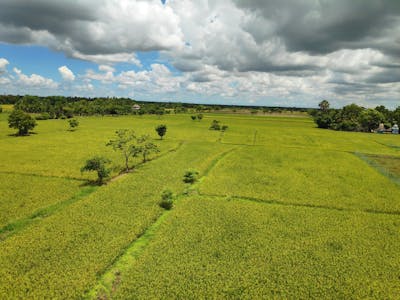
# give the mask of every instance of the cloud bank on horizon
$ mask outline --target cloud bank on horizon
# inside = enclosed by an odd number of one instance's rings
[[[126,96],[146,100],[165,100],[190,102],[295,106],[316,106],[321,99],[327,99],[337,107],[353,102],[370,107],[383,104],[389,107],[400,106],[400,0],[268,0],[218,0],[210,1],[168,0],[97,0],[55,1],[2,0],[0,6],[0,93],[12,93],[57,94],[91,96]],[[29,56],[29,45],[37,45],[61,53],[72,60],[91,62],[93,67],[82,70],[60,62],[54,71],[55,75],[25,74],[24,69],[34,69],[35,59],[34,55],[22,65],[15,66],[12,55],[2,55],[1,47],[7,45],[22,48]]]

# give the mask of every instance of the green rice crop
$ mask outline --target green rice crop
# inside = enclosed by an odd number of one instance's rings
[[[1,222],[6,225],[50,209],[50,213],[0,240],[0,299],[79,299],[85,297],[101,282],[102,276],[115,267],[128,249],[140,249],[118,275],[111,290],[116,298],[179,298],[184,299],[203,298],[290,298],[373,298],[396,299],[400,294],[398,249],[399,243],[400,187],[375,166],[394,172],[398,169],[400,136],[318,130],[310,118],[205,114],[202,121],[192,121],[189,115],[94,117],[78,117],[80,124],[76,132],[69,132],[67,120],[39,120],[33,134],[27,137],[15,137],[7,125],[7,112],[0,115],[0,195]],[[116,178],[104,186],[94,188],[81,186],[87,179],[94,179],[95,175],[81,174],[80,170],[86,159],[94,155],[102,155],[112,160],[113,177],[123,168],[123,156],[104,145],[114,136],[115,129],[134,129],[139,134],[149,134],[162,150],[157,158],[136,168],[132,173]],[[172,210],[165,214],[158,204],[161,192],[167,188],[179,196]],[[187,169],[199,170],[201,179],[189,187],[181,181]],[[207,130],[214,118],[229,126],[225,133]],[[153,128],[159,124],[167,124],[168,131],[161,142]],[[376,165],[367,163],[363,156],[375,161]],[[131,163],[140,163],[139,157]]]
[[[13,174],[0,173],[0,228],[11,222],[30,216],[40,209],[42,209],[50,205],[67,200],[79,192],[82,181],[69,180],[61,178]]]
[[[78,201],[20,232],[2,241],[0,256],[0,298],[68,298],[81,298],[96,282],[99,276],[115,261],[128,245],[138,237],[164,211],[157,205],[162,189],[169,188],[178,193],[182,192],[185,187],[182,178],[184,171],[189,168],[195,168],[202,173],[219,153],[227,148],[223,145],[215,145],[202,142],[183,145],[180,149],[142,166],[134,172],[108,185],[101,187],[84,199]]]
[[[153,240],[141,256],[136,259],[130,270],[121,276],[120,283],[114,295],[114,299],[269,299],[273,298],[288,299],[360,299],[364,298],[395,299],[400,295],[400,262],[398,258],[400,221],[397,216],[371,214],[371,213],[333,211],[328,209],[291,207],[236,200],[227,201],[223,199],[202,197],[192,197],[181,202],[160,227]]]
[[[200,188],[201,193],[215,195],[249,197],[267,201],[275,201],[298,205],[322,206],[343,209],[375,210],[379,211],[400,213],[400,192],[399,187],[353,154],[344,152],[274,147],[259,147],[244,147],[231,153],[222,160],[203,181]]]

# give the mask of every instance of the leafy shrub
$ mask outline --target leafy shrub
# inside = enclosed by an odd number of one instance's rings
[[[76,129],[79,125],[79,121],[76,119],[69,119],[68,121],[70,128],[71,131]]]
[[[161,195],[161,201],[159,202],[159,206],[167,210],[170,210],[173,206],[173,195],[172,191],[167,189],[168,190],[164,190]]]
[[[198,178],[199,172],[195,170],[189,170],[187,171],[186,171],[183,178],[183,182],[192,184],[198,180]]]
[[[197,116],[193,115],[191,115],[191,118],[193,121],[196,120]]]
[[[34,118],[37,120],[46,120],[51,119],[51,117],[49,113],[45,112],[43,113],[42,113]]]
[[[110,163],[110,160],[106,158],[98,156],[96,156],[92,158],[87,160],[85,164],[81,169],[81,172],[90,171],[96,171],[98,177],[97,182],[101,185],[103,182],[104,178],[108,177],[111,171],[110,169],[106,168],[106,164]]]
[[[213,120],[211,125],[209,129],[212,130],[220,130],[221,128],[220,123],[219,125],[220,121],[216,120]]]

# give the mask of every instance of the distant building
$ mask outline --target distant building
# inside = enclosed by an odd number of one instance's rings
[[[392,128],[392,134],[399,134],[399,126],[396,124],[394,124]]]
[[[384,133],[385,132],[385,128],[383,123],[380,123],[377,131],[379,133]]]
[[[133,111],[134,110],[140,110],[141,107],[139,106],[141,105],[135,104],[132,106]]]

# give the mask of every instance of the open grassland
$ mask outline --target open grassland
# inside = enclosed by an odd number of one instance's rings
[[[92,291],[102,284],[105,274],[111,274],[111,288],[105,293],[117,298],[380,298],[396,299],[400,297],[400,265],[397,253],[400,246],[400,187],[395,180],[399,166],[400,136],[339,132],[316,129],[310,118],[205,114],[203,121],[192,121],[189,115],[98,117],[79,118],[80,125],[75,132],[68,131],[67,119],[39,121],[34,134],[27,137],[14,137],[14,130],[7,128],[7,112],[0,113],[0,133],[1,227],[18,228],[11,234],[0,235],[0,299],[75,299],[98,296]],[[100,154],[112,160],[113,176],[117,176],[123,167],[122,155],[105,146],[117,129],[134,129],[139,134],[150,134],[162,151],[149,162],[139,165],[140,157],[131,161],[137,166],[133,172],[116,178],[103,187],[87,186],[87,180],[94,180],[94,174],[81,174],[80,169],[89,157]],[[158,206],[161,191],[168,188],[178,195],[174,210],[167,213]],[[182,176],[187,169],[197,169],[202,179],[190,188],[182,182]],[[214,118],[229,126],[225,133],[207,130]],[[168,129],[164,140],[159,140],[153,127],[165,123]],[[128,253],[133,253],[131,259],[123,259]]]
[[[296,208],[277,205],[268,205],[247,201],[205,197],[193,197],[182,201],[160,228],[145,252],[135,261],[130,270],[122,277],[121,285],[113,296],[117,299],[258,299],[262,298],[303,299],[336,299],[363,298],[396,299],[400,293],[400,263],[398,257],[400,221],[398,217],[355,212],[349,213],[316,208]]]

